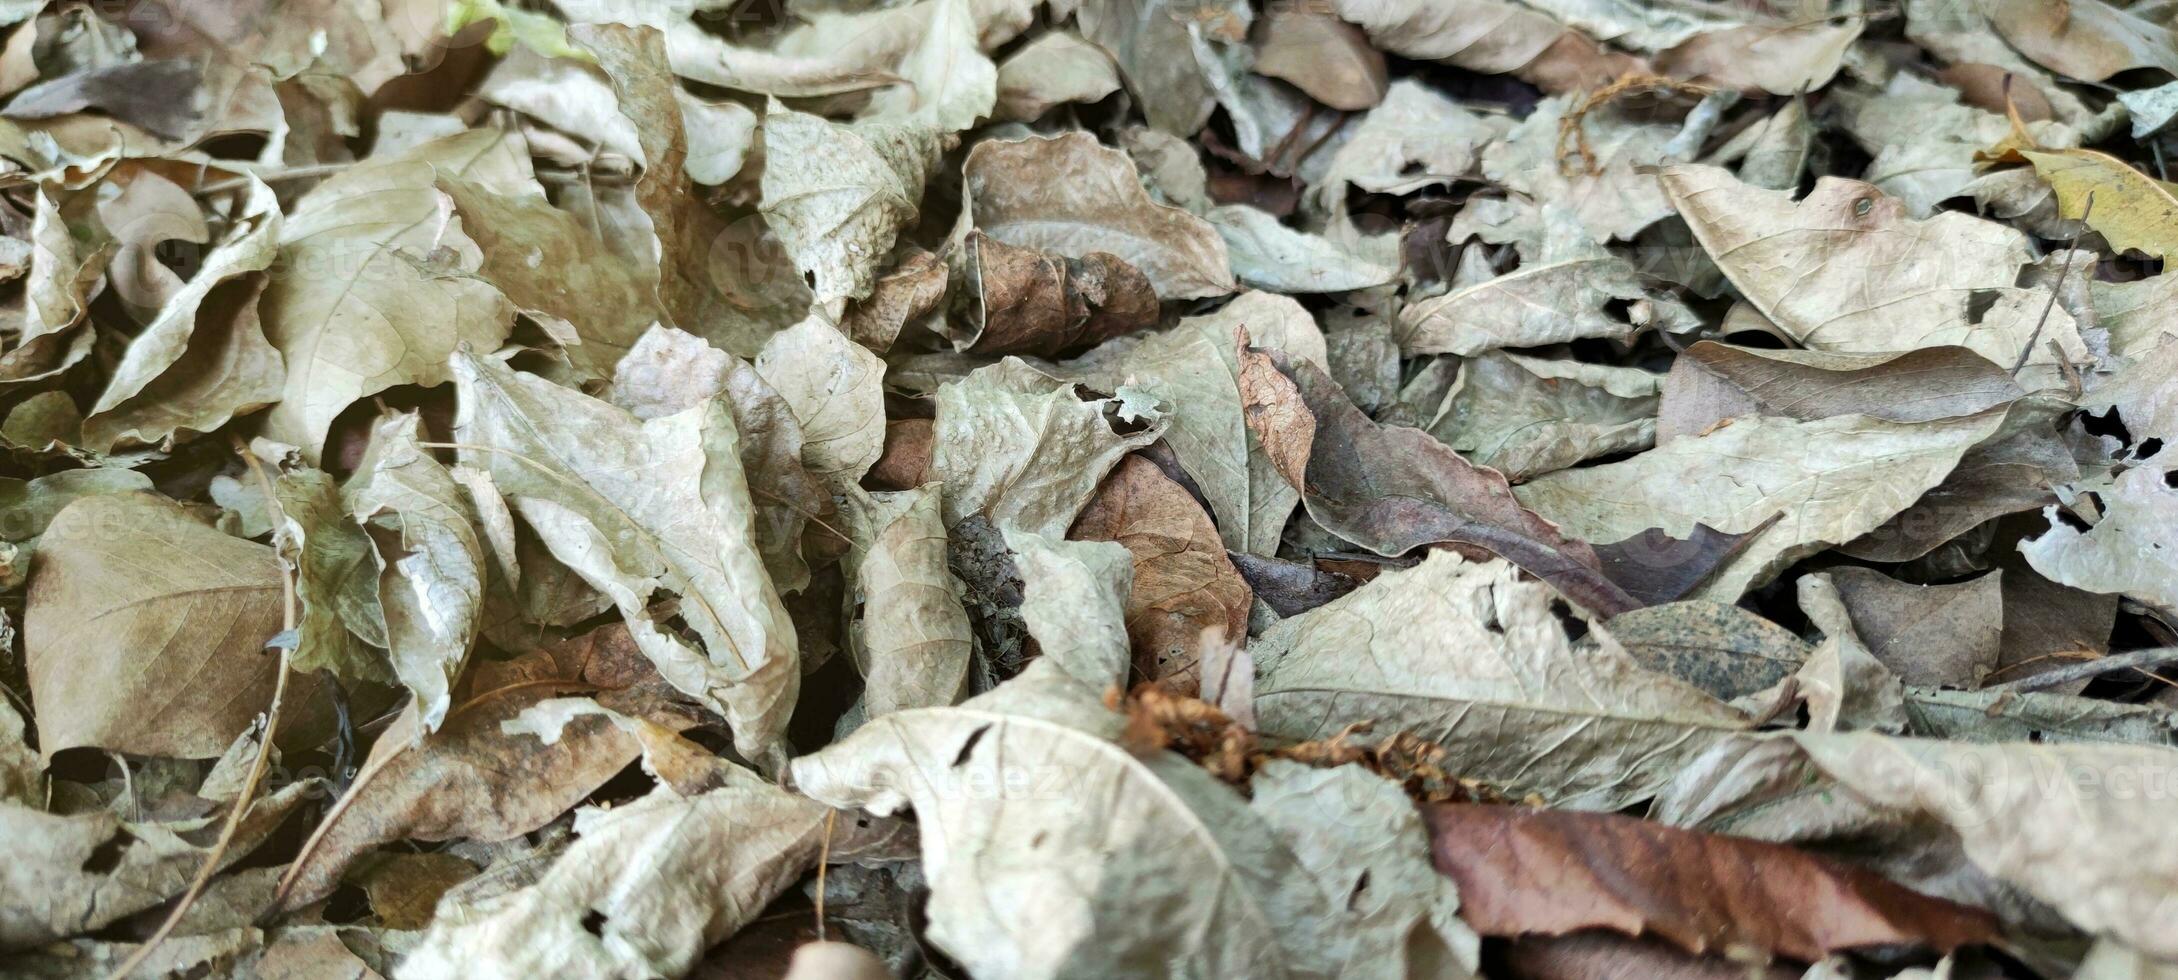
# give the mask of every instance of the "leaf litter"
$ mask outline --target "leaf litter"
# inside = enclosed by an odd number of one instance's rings
[[[87,4],[0,2],[0,975],[30,977],[1915,977],[2158,976],[2178,973],[2178,845],[2166,828],[2178,777],[2178,327],[2174,7],[2144,0],[1275,0],[771,0],[332,0]]]

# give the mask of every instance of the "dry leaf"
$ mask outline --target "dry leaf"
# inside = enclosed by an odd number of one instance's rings
[[[1448,749],[1450,769],[1516,795],[1537,794],[1553,805],[1611,811],[1647,797],[1704,748],[1747,727],[1749,719],[1688,684],[1645,670],[1609,635],[1598,630],[1578,642],[1570,637],[1552,607],[1567,608],[1546,585],[1520,581],[1516,567],[1500,561],[1478,564],[1438,551],[1414,569],[1386,574],[1340,599],[1274,626],[1250,649],[1257,662],[1256,709],[1264,732],[1297,739],[1326,738],[1355,722],[1373,721],[1381,732],[1410,732]]]
[[[947,569],[947,537],[940,504],[942,485],[930,484],[894,493],[865,495],[850,491],[847,511],[855,541],[849,564],[852,585],[862,604],[862,617],[850,631],[851,647],[866,682],[860,706],[864,717],[876,717],[898,710],[952,705],[966,690],[974,643],[970,622],[959,597],[959,586]]]
[[[739,438],[726,403],[717,399],[644,423],[619,408],[471,354],[453,360],[461,407],[454,429],[464,464],[487,472],[558,559],[614,600],[643,649],[669,683],[725,715],[745,756],[762,761],[774,759],[800,681],[793,627],[755,550],[753,505],[739,462]],[[651,591],[661,588],[681,598],[680,615],[700,640],[699,647],[666,630],[648,610]]]
[[[1043,34],[1029,42],[999,65],[996,81],[996,117],[1025,122],[1037,119],[1059,105],[1072,102],[1094,103],[1120,90],[1120,79],[1109,54],[1069,32],[1056,30]]]
[[[297,203],[281,227],[277,269],[257,306],[267,336],[287,362],[284,396],[265,418],[265,436],[300,447],[305,459],[315,461],[334,418],[353,401],[399,384],[437,384],[447,379],[446,359],[462,344],[491,348],[512,326],[512,304],[492,287],[462,274],[477,271],[483,258],[434,180],[453,175],[489,187],[517,190],[528,180],[525,160],[518,170],[502,159],[501,133],[479,129],[354,167],[319,185]],[[433,271],[448,265],[454,275]]]
[[[532,706],[564,692],[588,691],[604,706],[664,723],[686,725],[692,717],[648,663],[625,627],[615,625],[502,662],[480,663],[464,680],[439,728],[431,730],[414,704],[401,713],[373,747],[349,789],[331,809],[286,875],[289,908],[314,901],[331,891],[345,866],[378,845],[398,840],[505,840],[537,829],[590,794],[641,754],[637,741],[601,719],[579,719],[549,745],[500,727]]]
[[[39,747],[46,760],[64,749],[87,746],[146,755],[209,758],[222,753],[270,701],[280,659],[264,651],[281,629],[281,575],[272,549],[221,533],[193,519],[176,503],[148,492],[86,496],[61,511],[42,536],[24,617],[25,666],[35,704]]]
[[[2050,580],[2090,592],[2123,594],[2165,610],[2178,609],[2178,536],[2178,488],[2171,487],[2161,466],[2154,460],[2119,475],[2113,485],[2100,493],[2104,512],[2099,522],[2082,532],[2060,519],[2055,505],[2044,509],[2050,530],[2019,545],[2031,566]]]
[[[1398,556],[1424,545],[1464,546],[1497,554],[1558,587],[1586,608],[1608,616],[1640,604],[1602,574],[1600,561],[1585,543],[1559,535],[1557,527],[1520,503],[1502,473],[1471,463],[1423,431],[1371,421],[1314,365],[1272,353],[1243,349],[1241,382],[1248,426],[1264,444],[1267,456],[1289,485],[1300,491],[1309,515],[1328,531],[1384,557]]]
[[[1126,973],[1128,963],[1159,962],[1186,974],[1272,977],[1329,975],[1344,939],[1328,932],[1335,908],[1241,798],[1201,769],[1169,752],[1139,758],[1112,742],[1122,719],[1096,706],[1094,694],[1057,670],[1032,667],[1030,673],[961,706],[901,712],[873,721],[842,742],[794,762],[794,787],[823,803],[886,814],[912,806],[921,833],[924,874],[930,884],[928,939],[974,974],[1026,977]],[[1165,915],[1140,916],[1139,895],[1157,894]],[[960,792],[966,786],[1019,787],[1014,793]],[[1175,865],[1198,869],[1199,875],[1174,877]]]
[[[1154,441],[1164,430],[1164,414],[1126,396],[1083,400],[1074,385],[1050,379],[1017,359],[1009,358],[938,389],[930,473],[946,485],[945,510],[948,527],[971,515],[983,515],[1002,528],[1014,528],[1055,538],[1064,534],[1104,476],[1128,452]]]
[[[879,121],[848,126],[774,105],[766,113],[764,127],[767,161],[762,183],[764,217],[804,275],[811,278],[817,302],[870,296],[876,277],[876,262],[889,251],[899,230],[918,215],[923,185],[935,154],[935,135],[920,123]]]
[[[1132,163],[1124,153],[1103,147],[1088,133],[1072,133],[1056,137],[978,143],[968,156],[963,171],[965,209],[975,227],[1008,244],[1079,256],[1098,251],[1111,253],[1147,276],[1162,299],[1187,299],[1221,295],[1234,290],[1226,246],[1211,226],[1184,211],[1152,202],[1140,186]]]
[[[1254,72],[1291,83],[1318,102],[1343,112],[1368,110],[1382,102],[1387,92],[1386,61],[1383,53],[1372,47],[1362,30],[1317,7],[1300,5],[1272,9],[1260,23]]]
[[[1555,813],[1475,804],[1438,804],[1427,809],[1435,864],[1459,883],[1467,920],[1486,936],[1561,935],[1590,928],[1661,937],[1692,953],[1771,954],[1812,962],[1834,952],[1902,944],[1946,951],[1993,941],[1995,924],[1982,912],[1906,890],[1870,872],[1814,859],[1786,846],[1683,830],[1614,814]]]
[[[958,284],[953,294],[955,311],[938,330],[950,337],[956,350],[976,353],[1053,355],[1101,342],[1155,324],[1160,312],[1157,296],[1144,274],[1109,252],[1090,252],[1078,258],[1010,245],[977,231],[970,231],[956,255]]]
[[[1644,668],[1679,678],[1724,701],[1763,691],[1794,673],[1808,659],[1810,648],[1790,631],[1737,606],[1704,600],[1688,600],[1624,612],[1606,622],[1611,633]]]
[[[1134,673],[1191,697],[1200,686],[1199,655],[1206,632],[1235,638],[1245,635],[1253,594],[1227,557],[1216,527],[1195,499],[1145,458],[1130,455],[1108,476],[1074,523],[1069,536],[1078,540],[1117,541],[1132,555],[1133,578],[1126,602],[1126,624],[1133,650]]]
[[[1509,480],[1521,481],[1598,456],[1647,449],[1656,439],[1659,378],[1642,370],[1528,357],[1495,351],[1461,360],[1457,379],[1438,405],[1429,406],[1423,428],[1467,458],[1503,472]]]
[[[1171,412],[1164,433],[1178,464],[1204,496],[1228,549],[1266,555],[1273,553],[1300,494],[1280,476],[1245,420],[1240,361],[1232,348],[1232,329],[1245,325],[1253,343],[1320,365],[1327,362],[1325,341],[1313,318],[1298,302],[1268,292],[1245,291],[1215,313],[1182,319],[1170,329],[1105,344],[1093,354],[1065,365],[1094,385],[1115,390],[1123,385],[1142,391]]]
[[[2004,627],[2001,572],[1947,585],[1910,585],[1869,569],[1843,566],[1827,573],[1849,612],[1854,629],[1873,655],[1907,684],[1928,687],[1976,688],[1997,666]]]
[[[814,476],[842,485],[858,482],[883,452],[883,362],[874,354],[851,341],[836,326],[814,317],[772,337],[755,359],[755,370],[790,407],[801,425],[803,462]]]

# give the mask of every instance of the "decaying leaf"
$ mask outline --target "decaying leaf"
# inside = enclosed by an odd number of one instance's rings
[[[765,116],[767,163],[763,179],[763,214],[801,271],[811,278],[817,301],[868,296],[874,286],[877,260],[889,250],[900,228],[918,215],[922,188],[932,162],[934,134],[914,122],[875,121],[848,127],[774,105]]]
[[[2054,581],[2086,591],[2127,595],[2165,610],[2178,609],[2178,539],[2178,489],[2171,486],[2154,460],[2125,473],[2101,497],[2105,511],[2099,522],[2083,532],[2062,521],[2054,504],[2045,511],[2050,530],[2019,547],[2035,570]]]
[[[1898,944],[1925,946],[1944,952],[1993,940],[1994,924],[1985,913],[1906,890],[1870,872],[1818,860],[1781,845],[1678,829],[1614,814],[1554,813],[1472,804],[1440,804],[1427,810],[1436,865],[1459,883],[1467,921],[1489,936],[1561,935],[1584,929],[1607,929],[1630,935],[1655,934],[1690,952],[1756,951],[1812,962],[1838,951]]]
[[[950,335],[956,350],[989,354],[1010,353],[1052,355],[1102,342],[1155,323],[1160,312],[1157,296],[1143,274],[1111,253],[1094,251],[1077,258],[1007,244],[978,231],[970,231],[957,255],[959,283],[954,293],[956,310],[941,330]]]
[[[1008,244],[1050,250],[1069,256],[1108,251],[1148,277],[1160,298],[1171,300],[1223,295],[1234,290],[1226,246],[1214,229],[1195,216],[1151,200],[1138,182],[1133,164],[1123,152],[1101,147],[1089,133],[1073,133],[1056,137],[979,143],[970,153],[963,168],[964,194],[974,227]]]
[[[1535,793],[1554,805],[1609,811],[1647,797],[1704,748],[1749,726],[1747,717],[1688,684],[1642,668],[1610,635],[1599,630],[1580,640],[1570,637],[1552,607],[1566,608],[1547,586],[1519,580],[1516,567],[1503,562],[1475,563],[1438,551],[1412,570],[1384,574],[1349,595],[1271,628],[1250,650],[1258,664],[1257,711],[1264,731],[1298,739],[1329,737],[1354,722],[1373,721],[1383,731],[1408,731],[1447,748],[1460,773],[1518,795]]]

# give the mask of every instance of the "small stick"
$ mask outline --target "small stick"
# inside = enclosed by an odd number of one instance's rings
[[[2178,646],[2166,646],[2133,651],[2099,658],[1991,686],[1989,690],[2022,691],[2040,690],[2065,684],[2074,681],[2091,679],[2107,673],[2128,669],[2137,669],[2145,672],[2149,669],[2178,661]]]
[[[219,836],[192,881],[161,925],[118,967],[108,975],[108,980],[124,980],[137,970],[174,930],[208,885],[232,843],[264,777],[286,690],[293,644],[289,641],[279,646],[278,672],[272,698],[264,715],[264,727],[259,746],[247,778],[234,801]],[[278,528],[286,522],[278,498],[260,460],[236,438],[235,446],[256,476]],[[293,571],[283,559],[281,569],[283,605],[281,638],[286,638],[296,629],[297,599]]]
[[[824,942],[827,938],[827,930],[825,917],[825,883],[831,845],[838,809],[828,809],[824,825],[824,836],[820,846],[819,863],[816,874],[816,894],[814,904],[815,908],[817,941]]]
[[[2027,342],[2023,347],[2010,372],[2014,377],[2022,370],[2039,341],[2043,330],[2067,278],[2072,262],[2072,252],[2076,249],[2078,238],[2076,234],[2066,252],[2065,261],[2061,264],[2059,276],[2051,288],[2051,295]],[[2095,200],[2094,192],[2090,191],[2085,201],[2080,219],[2084,231],[2085,223],[2091,215]]]

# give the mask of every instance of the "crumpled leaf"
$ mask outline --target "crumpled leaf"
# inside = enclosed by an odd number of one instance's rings
[[[1189,299],[1222,295],[1235,289],[1226,246],[1213,227],[1188,212],[1153,202],[1142,188],[1127,154],[1101,146],[1091,134],[1076,132],[1053,137],[979,142],[968,154],[963,171],[964,212],[972,217],[973,226],[1006,243],[1078,256],[1097,251],[1112,253],[1148,277],[1162,300]]]
[[[1229,42],[1244,39],[1252,14],[1249,6],[1225,0],[1216,0],[1197,6],[1165,0],[1082,0],[1066,5],[1073,9],[1085,37],[1111,54],[1153,127],[1182,138],[1193,134],[1204,125],[1215,107],[1211,86],[1201,62],[1209,52],[1198,53],[1198,46],[1217,38]]]
[[[971,515],[983,515],[998,526],[1057,538],[1063,535],[1105,475],[1124,454],[1156,440],[1165,429],[1165,414],[1127,395],[1084,401],[1074,385],[1049,379],[1018,359],[1009,358],[938,389],[930,474],[946,484],[945,510],[948,527]]]
[[[1349,185],[1371,193],[1404,194],[1434,186],[1446,186],[1477,171],[1484,148],[1510,128],[1500,117],[1473,112],[1430,87],[1410,78],[1391,83],[1380,105],[1370,110],[1349,137],[1336,149],[1317,188],[1320,206],[1327,211],[1342,205]]]
[[[1434,552],[1414,569],[1386,573],[1346,596],[1270,628],[1249,650],[1257,662],[1256,707],[1263,731],[1295,739],[1327,738],[1353,722],[1374,720],[1381,732],[1411,732],[1448,750],[1447,768],[1515,795],[1537,794],[1553,806],[1612,811],[1648,797],[1703,749],[1746,728],[1750,719],[1686,683],[1642,669],[1608,633],[1596,629],[1580,641],[1570,638],[1552,607],[1567,608],[1547,586],[1519,580],[1518,568],[1501,561],[1474,564],[1447,552]]]
[[[329,671],[346,684],[361,681],[389,683],[396,679],[381,648],[388,646],[386,620],[380,604],[381,559],[372,540],[345,507],[334,479],[322,470],[298,468],[280,476],[273,485],[280,508],[273,529],[275,547],[294,572],[299,613],[292,666],[300,672]]]
[[[1167,752],[1140,758],[1112,742],[1123,719],[1097,707],[1094,694],[1057,669],[1039,664],[999,689],[956,707],[899,712],[873,721],[848,738],[793,764],[794,787],[822,803],[888,814],[912,806],[923,841],[923,870],[930,887],[928,938],[976,975],[1031,977],[1125,973],[1129,963],[1163,963],[1179,973],[1209,976],[1330,976],[1337,968],[1334,908],[1300,864],[1238,796],[1197,766]],[[1026,795],[958,792],[967,785],[1026,786]],[[1142,917],[1144,896],[1153,896],[1164,914]],[[1175,865],[1196,869],[1184,877],[1170,873]]]
[[[2060,520],[2055,504],[2045,509],[2049,530],[2019,546],[2033,568],[2053,581],[2090,592],[2123,594],[2165,610],[2178,609],[2178,489],[2169,485],[2159,457],[2118,476],[2113,485],[2099,493],[2103,508],[2101,520],[2083,532]]]
[[[849,565],[852,585],[862,604],[862,615],[849,634],[857,665],[866,681],[860,707],[865,717],[877,717],[899,710],[956,704],[966,689],[975,639],[959,594],[960,588],[947,567],[947,537],[941,509],[942,484],[928,484],[909,490],[863,496],[850,492],[847,512],[855,542]]]
[[[46,760],[64,749],[87,746],[145,755],[202,758],[217,757],[270,701],[280,659],[263,651],[281,628],[281,577],[273,549],[221,533],[191,518],[179,504],[148,492],[87,495],[62,510],[43,534],[26,604],[22,640],[41,752]]]
[[[1683,830],[1616,814],[1553,812],[1474,804],[1438,804],[1427,809],[1434,859],[1439,869],[1459,882],[1466,920],[1487,936],[1562,935],[1584,929],[1605,929],[1631,935],[1655,935],[1693,953],[1742,951],[1814,962],[1833,952],[1896,945],[1922,946],[1944,952],[1995,940],[1995,922],[1978,910],[1912,892],[1868,871],[1816,859],[1787,846]]]
[[[418,947],[401,964],[403,977],[522,977],[570,969],[594,976],[677,976],[692,967],[705,949],[748,923],[799,877],[826,843],[826,808],[771,785],[755,774],[720,762],[725,785],[687,797],[663,786],[635,802],[611,808],[581,810],[576,819],[577,839],[532,885],[468,903],[449,897]]]
[[[832,510],[822,483],[804,467],[804,433],[793,409],[749,363],[684,331],[658,325],[645,333],[615,368],[612,401],[646,421],[688,410],[723,394],[731,406],[739,441],[741,459],[755,507],[755,539],[775,586],[782,592],[797,592],[809,583],[810,572],[801,552],[805,527],[811,519],[825,520]]]
[[[2061,75],[2089,82],[2101,81],[2118,72],[2135,68],[2154,68],[2178,77],[2178,47],[2167,27],[2132,12],[2098,0],[2066,0],[2055,5],[2024,0],[1999,0],[1985,5],[1976,5],[2003,39],[2032,61]]]
[[[1521,503],[1575,537],[1615,541],[1655,526],[1681,537],[1700,525],[1730,533],[1748,531],[1781,512],[1785,520],[1752,538],[1703,588],[1702,597],[1730,600],[1775,576],[1786,565],[1822,548],[1850,541],[1876,528],[1943,481],[1969,449],[1996,431],[2005,418],[2002,409],[1919,423],[1897,423],[1862,415],[1841,415],[1810,422],[1771,417],[1739,417],[1702,435],[1674,440],[1625,461],[1547,474],[1514,489]]]
[[[876,280],[877,262],[889,251],[899,230],[917,217],[924,183],[935,158],[935,134],[920,123],[878,121],[845,126],[774,104],[766,113],[764,127],[767,161],[762,181],[762,213],[803,274],[813,278],[816,302],[869,296]]]
[[[238,415],[278,400],[285,377],[281,356],[268,344],[257,314],[262,272],[272,265],[282,226],[278,202],[269,187],[253,178],[227,239],[206,255],[196,275],[169,298],[130,346],[83,425],[84,445],[109,452],[125,441],[155,444],[183,430],[211,433]]]
[[[1164,434],[1181,468],[1202,492],[1228,549],[1263,555],[1273,554],[1300,494],[1275,469],[1245,419],[1240,362],[1232,343],[1232,329],[1246,325],[1253,343],[1320,365],[1328,361],[1325,340],[1312,315],[1292,299],[1265,292],[1244,292],[1213,314],[1183,318],[1170,329],[1109,342],[1091,354],[1066,365],[1090,383],[1113,391],[1124,384],[1144,393],[1171,410]]]
[[[267,337],[287,363],[284,395],[265,417],[264,436],[299,447],[305,460],[315,463],[334,418],[353,401],[399,384],[438,384],[447,379],[446,359],[463,343],[482,348],[494,347],[512,327],[513,305],[493,287],[470,277],[483,258],[434,180],[443,176],[460,177],[488,187],[515,189],[528,182],[526,163],[518,170],[502,158],[501,133],[477,129],[352,166],[303,195],[282,224],[276,270],[257,306]],[[455,276],[430,270],[450,265]]]
[[[1077,540],[1116,541],[1132,555],[1133,573],[1125,605],[1126,630],[1132,645],[1134,673],[1191,697],[1200,687],[1199,657],[1206,632],[1236,639],[1245,635],[1253,597],[1245,580],[1233,566],[1209,516],[1187,491],[1145,458],[1137,455],[1123,459],[1077,518],[1068,536]]]
[[[48,813],[12,803],[0,803],[0,832],[10,844],[10,858],[0,870],[0,949],[17,951],[104,927],[182,893],[208,856],[209,845],[197,841],[226,818],[222,815],[169,822],[129,821],[104,808],[71,815]],[[316,780],[302,780],[254,802],[223,857],[222,867],[234,863],[268,838],[320,785]]]
[[[1794,739],[1824,773],[1875,806],[1917,813],[1939,821],[1959,836],[1973,864],[2053,905],[2081,929],[2118,938],[2160,958],[2178,958],[2178,933],[2166,920],[2172,911],[2160,897],[2178,856],[2165,841],[2137,835],[2138,828],[2153,826],[2154,794],[2122,788],[2150,786],[2171,778],[2178,750],[2145,746],[2007,743],[1992,745],[1891,738],[1870,734],[1800,734]]]
[[[800,680],[793,626],[754,548],[753,507],[740,464],[738,435],[728,406],[717,398],[646,423],[611,405],[478,356],[463,354],[453,360],[460,409],[454,429],[464,464],[487,472],[556,556],[592,585],[612,597],[647,655],[671,684],[725,716],[743,753],[754,760],[774,759]],[[682,599],[679,613],[700,640],[700,647],[666,631],[647,608],[651,592],[661,588]]]
[[[487,572],[486,544],[467,490],[420,443],[420,417],[407,414],[388,417],[374,427],[372,442],[345,492],[348,508],[369,536],[380,568],[375,595],[383,615],[393,674],[415,694],[424,729],[436,730],[450,706],[451,691],[480,627]]]
[[[882,454],[884,437],[883,361],[845,336],[836,326],[814,317],[773,336],[754,360],[755,370],[792,409],[801,426],[802,460],[813,475],[843,485],[858,481]]]
[[[959,351],[988,354],[1014,353],[1052,355],[1094,344],[1155,324],[1162,310],[1149,280],[1138,270],[1109,252],[1090,252],[1077,258],[1004,243],[979,231],[970,231],[955,256],[957,282],[952,310],[937,327]]]
[[[1134,568],[1131,552],[1116,542],[1099,540],[1071,541],[1036,533],[1006,529],[1002,533],[1024,587],[1019,615],[1043,655],[1082,687],[1097,692],[1128,687],[1133,667],[1127,618]]]

